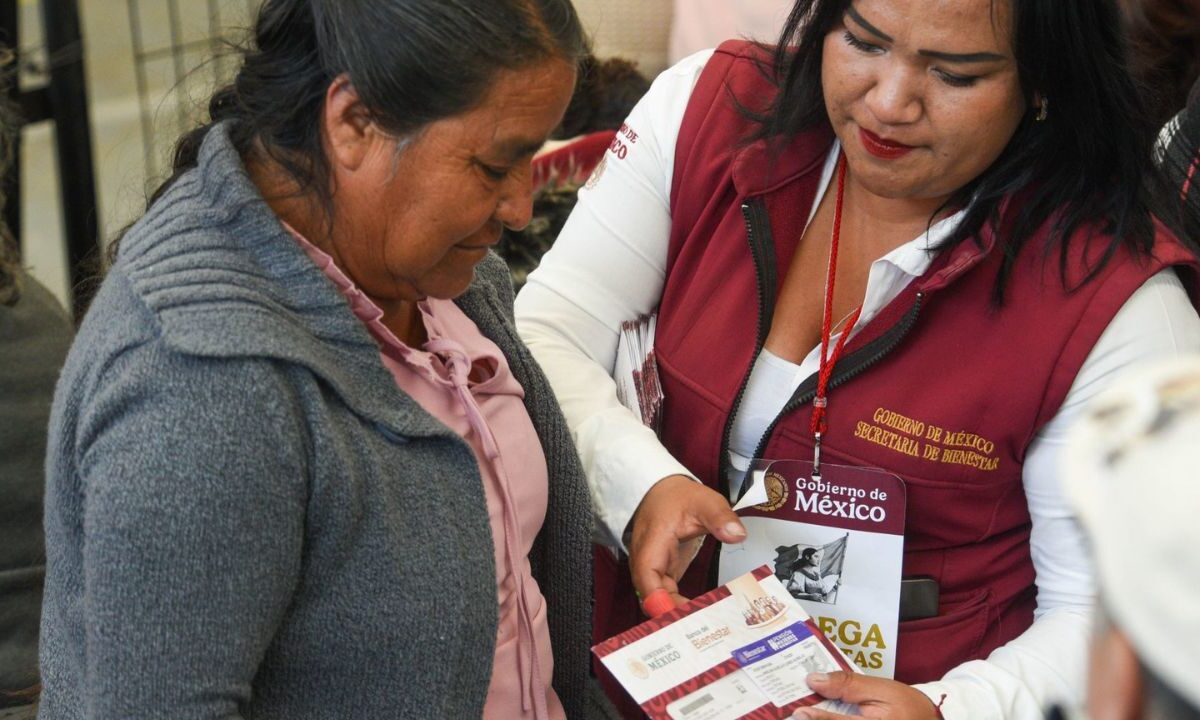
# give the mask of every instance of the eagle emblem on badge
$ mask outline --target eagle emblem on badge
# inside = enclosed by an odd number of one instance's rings
[[[766,512],[773,512],[784,506],[788,499],[788,489],[786,479],[777,473],[769,472],[765,474],[764,481],[767,501],[754,507],[758,510]]]

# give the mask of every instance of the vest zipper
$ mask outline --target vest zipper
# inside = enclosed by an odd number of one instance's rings
[[[925,292],[918,292],[912,306],[900,321],[875,340],[839,361],[829,384],[830,389],[839,386],[859,375],[880,361],[897,347],[912,329],[920,313],[925,297]],[[784,417],[803,405],[812,402],[816,394],[816,384],[811,376],[800,387],[768,427],[752,457],[761,458],[775,430]]]
[[[724,497],[729,497],[728,471],[729,467],[727,449],[732,432],[733,423],[742,400],[756,360],[764,346],[772,321],[777,274],[773,256],[774,249],[770,226],[766,219],[766,209],[762,199],[756,198],[742,204],[741,208],[747,233],[747,238],[754,265],[758,295],[758,320],[756,342],[752,363],[744,375],[728,415],[718,451],[718,484]]]

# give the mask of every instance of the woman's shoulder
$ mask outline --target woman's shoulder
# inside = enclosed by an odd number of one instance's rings
[[[686,108],[699,108],[706,112],[736,110],[739,118],[743,109],[762,110],[778,92],[772,80],[772,51],[769,47],[743,40],[731,40],[711,49],[698,52],[682,60],[662,73],[654,82],[644,102],[654,110],[648,117],[682,115]]]
[[[697,85],[697,90],[704,90],[707,84],[707,93],[723,93],[729,96],[740,115],[745,115],[747,110],[753,113],[765,112],[778,94],[779,89],[775,71],[775,47],[743,40],[730,40],[717,47],[713,52]]]
[[[163,462],[202,464],[215,447],[223,447],[237,458],[267,445],[303,456],[305,409],[298,400],[297,377],[288,367],[261,357],[211,357],[179,350],[166,338],[154,316],[119,270],[108,275],[77,335],[59,379],[55,397],[51,442],[82,468],[98,443],[106,447],[132,447],[153,437],[161,445],[170,433],[170,458],[162,456]],[[279,433],[281,427],[295,427],[295,432]]]
[[[1144,247],[1115,240],[1112,227],[1108,223],[1097,221],[1082,224],[1069,239],[1060,266],[1066,271],[1064,292],[1099,281],[1099,286],[1116,285],[1135,289],[1155,274],[1172,268],[1193,298],[1200,299],[1200,262],[1194,249],[1157,218],[1150,216],[1150,234]],[[1035,262],[1036,258],[1030,258],[1027,262]]]
[[[264,386],[277,386],[282,375],[277,366],[266,358],[245,357],[235,358],[197,352],[177,346],[164,332],[161,319],[145,301],[127,275],[119,268],[114,268],[105,278],[77,334],[66,363],[60,386],[101,399],[127,395],[130,391],[160,393],[158,386],[169,387],[177,383],[199,389],[211,404],[219,404],[223,397],[238,403]]]
[[[328,348],[358,355],[374,349],[366,331],[340,300],[336,289],[288,233],[274,213],[251,186],[238,161],[202,158],[199,166],[184,174],[163,194],[121,240],[120,249],[105,285],[112,285],[110,304],[123,306],[137,305],[141,324],[156,329],[162,340],[178,351],[197,356],[254,357],[299,360],[324,368]],[[97,310],[112,318],[124,311],[103,303]]]

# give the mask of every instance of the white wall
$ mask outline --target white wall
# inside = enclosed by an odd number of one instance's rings
[[[652,78],[667,67],[672,10],[672,0],[575,0],[575,4],[585,27],[593,39],[595,52],[599,57],[620,56],[637,62],[643,73]]]

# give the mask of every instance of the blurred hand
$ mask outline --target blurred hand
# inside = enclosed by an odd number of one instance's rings
[[[919,691],[907,685],[896,681],[846,672],[837,672],[826,674],[810,674],[806,680],[810,688],[825,698],[839,700],[858,705],[862,717],[892,720],[939,720],[940,714],[930,699]],[[793,717],[811,720],[844,720],[846,716],[812,708],[804,708],[795,712]]]
[[[642,599],[659,588],[667,590],[677,605],[688,600],[679,594],[678,582],[698,552],[706,535],[711,534],[723,543],[738,544],[746,538],[746,532],[727,500],[717,492],[686,476],[675,475],[659,480],[643,498],[631,522],[632,530],[629,545],[630,568],[633,582]]]

